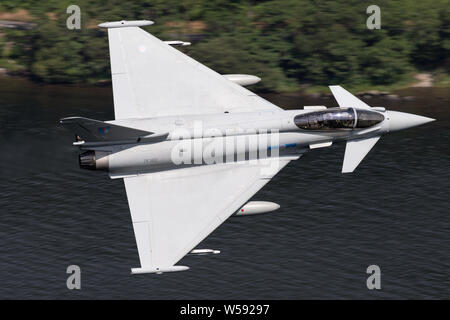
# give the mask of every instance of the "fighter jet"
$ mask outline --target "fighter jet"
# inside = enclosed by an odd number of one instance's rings
[[[296,160],[311,149],[328,147],[337,142],[346,142],[342,173],[353,172],[366,155],[384,134],[428,123],[434,119],[412,114],[387,110],[382,107],[371,107],[339,86],[329,86],[340,107],[308,106],[298,110],[284,110],[243,87],[258,82],[260,78],[249,75],[221,75],[184,54],[172,46],[188,44],[181,41],[162,41],[140,28],[154,23],[145,20],[109,22],[98,25],[108,30],[115,120],[102,121],[78,117],[61,118],[61,123],[73,132],[75,139],[74,145],[80,148],[79,165],[84,169],[107,171],[111,179],[123,179],[125,185],[140,262],[140,268],[131,268],[132,273],[160,273],[187,270],[186,266],[175,265],[187,254],[217,254],[218,250],[196,248],[198,244],[232,215],[242,216],[270,212],[279,208],[278,204],[266,201],[248,201],[284,167],[291,161]]]

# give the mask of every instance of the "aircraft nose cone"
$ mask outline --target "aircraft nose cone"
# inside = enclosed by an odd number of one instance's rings
[[[435,120],[435,119],[408,113],[393,111],[389,111],[389,131],[396,131],[405,129],[421,125]]]

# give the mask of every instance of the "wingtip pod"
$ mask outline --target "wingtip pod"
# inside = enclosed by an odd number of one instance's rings
[[[132,274],[138,274],[153,273],[160,274],[168,272],[173,272],[184,271],[189,269],[189,267],[185,266],[169,266],[171,267],[153,268],[132,268],[131,271]]]
[[[99,24],[98,27],[103,28],[114,28],[133,27],[139,27],[148,26],[154,24],[154,22],[149,20],[139,20],[131,21],[121,20],[123,21],[119,21],[107,22]]]
[[[170,41],[165,41],[163,42],[169,45],[176,46],[190,46],[191,44],[191,42],[186,42],[178,40],[172,40]]]
[[[190,255],[213,255],[220,254],[221,251],[220,250],[208,249],[195,249],[188,253]]]

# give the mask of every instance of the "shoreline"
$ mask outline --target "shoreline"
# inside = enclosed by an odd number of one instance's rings
[[[364,88],[375,88],[370,90],[355,87],[347,86],[345,88],[360,98],[368,99],[375,98],[380,98],[393,101],[411,101],[415,100],[414,94],[410,92],[413,89],[427,89],[450,88],[450,84],[437,85],[433,83],[433,79],[430,73],[416,74],[415,79],[419,79],[423,82],[411,81],[408,83],[399,83],[388,86],[364,86]],[[90,84],[52,83],[48,83],[37,81],[33,81],[30,76],[22,72],[18,73],[8,71],[8,69],[0,67],[0,80],[8,80],[14,79],[18,81],[23,81],[33,86],[53,88],[84,88],[88,89],[103,88],[112,88],[112,80],[98,80],[97,82]],[[327,86],[313,86],[302,84],[297,91],[287,91],[267,92],[255,90],[258,95],[272,95],[274,94],[292,98],[299,97],[313,99],[332,99],[333,97]],[[376,89],[381,87],[383,90]]]

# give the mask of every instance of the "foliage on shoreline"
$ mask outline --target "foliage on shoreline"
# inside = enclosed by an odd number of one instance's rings
[[[85,0],[76,1],[82,12],[82,30],[70,30],[66,29],[66,9],[74,1],[60,0],[39,1],[33,0],[3,0],[0,6],[0,12],[14,13],[18,10],[37,26],[31,30],[12,30],[0,29],[4,36],[0,36],[0,67],[5,67],[5,61],[39,81],[50,83],[93,83],[110,78],[107,35],[104,31],[96,28],[96,24],[104,21],[146,19],[154,20],[156,24],[145,29],[162,38],[186,40],[193,42],[192,46],[182,50],[220,73],[247,73],[259,76],[264,80],[255,88],[260,91],[294,91],[306,84],[310,85],[309,90],[328,84],[342,84],[351,87],[387,87],[405,83],[414,70],[443,70],[441,78],[443,83],[448,82],[450,42],[450,7],[447,0],[421,1],[404,0],[392,1],[382,0],[377,3],[381,9],[381,30],[368,30],[366,26],[366,7],[373,3],[356,0],[345,1],[279,0],[256,1],[244,0],[145,0],[133,3],[116,0],[94,2]]]

